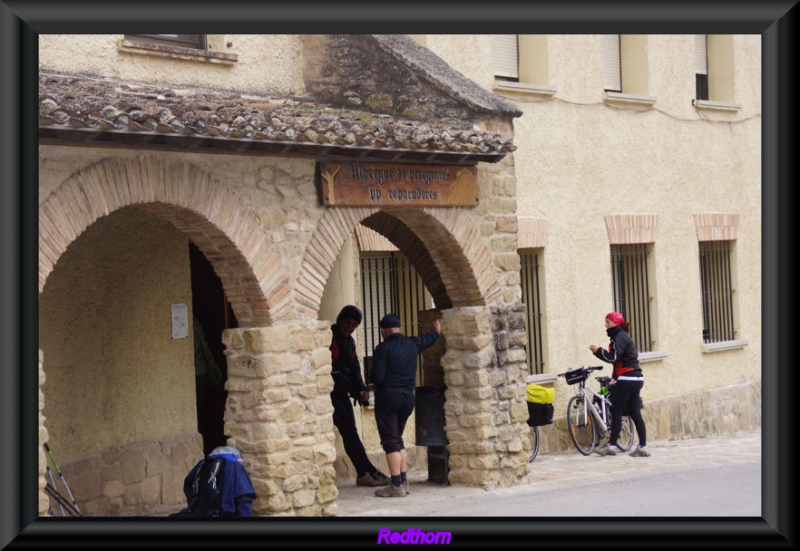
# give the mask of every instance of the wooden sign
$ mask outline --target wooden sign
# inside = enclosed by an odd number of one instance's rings
[[[362,207],[403,206],[414,207],[441,206],[478,206],[477,168],[473,166],[386,164],[375,164],[340,162],[319,162],[317,166],[317,184],[321,206]]]

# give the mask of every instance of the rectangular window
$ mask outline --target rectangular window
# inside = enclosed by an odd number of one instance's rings
[[[125,40],[128,40],[168,46],[176,46],[194,49],[206,49],[206,35],[178,34],[132,34],[124,36]]]
[[[695,62],[696,84],[696,99],[701,100],[709,100],[708,65],[708,36],[704,35],[695,35]]]
[[[731,241],[700,241],[699,245],[701,286],[702,291],[703,331],[703,342],[708,343],[735,340],[733,289],[731,263]]]
[[[499,79],[515,81],[519,81],[519,54],[518,39],[517,35],[493,35],[493,57],[495,77]]]
[[[522,301],[525,305],[527,334],[526,351],[529,374],[544,374],[543,329],[542,325],[543,303],[541,292],[539,253],[535,251],[520,251],[521,271]]]
[[[608,91],[622,92],[621,73],[621,58],[620,35],[614,34],[612,35],[603,35],[603,59],[604,89]]]
[[[630,324],[630,334],[640,352],[651,352],[653,348],[653,340],[651,328],[651,299],[649,285],[648,254],[648,245],[643,243],[637,244],[611,244],[611,253],[614,310],[619,311]]]
[[[364,317],[362,324],[365,339],[364,370],[364,379],[368,381],[374,348],[380,343],[379,321],[387,313],[396,313],[403,324],[403,333],[407,336],[415,336],[419,334],[418,312],[432,308],[433,301],[416,270],[405,255],[399,252],[361,252],[360,259],[362,290],[362,301]],[[417,383],[421,386],[423,379],[421,355],[418,359]]]

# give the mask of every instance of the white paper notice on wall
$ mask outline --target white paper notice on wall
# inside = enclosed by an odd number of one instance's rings
[[[180,303],[171,305],[172,339],[182,339],[188,337],[188,309],[186,303]]]

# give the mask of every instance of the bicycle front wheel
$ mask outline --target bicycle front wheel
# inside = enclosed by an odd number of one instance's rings
[[[532,426],[531,429],[532,447],[533,445],[532,451],[527,462],[531,463],[535,459],[538,454],[539,450],[539,431],[538,426]]]
[[[634,428],[632,419],[628,416],[624,416],[622,419],[621,431],[617,440],[617,447],[624,452],[629,451],[633,445],[634,441]]]
[[[594,422],[582,395],[576,395],[570,399],[568,405],[567,422],[570,436],[577,450],[585,456],[590,455],[595,447],[596,441]]]

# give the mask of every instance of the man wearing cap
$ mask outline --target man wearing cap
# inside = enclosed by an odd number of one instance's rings
[[[401,322],[397,316],[391,313],[384,316],[379,323],[382,342],[377,345],[374,351],[370,382],[375,384],[375,418],[382,446],[386,455],[391,477],[388,485],[375,491],[377,497],[404,497],[410,493],[407,477],[407,455],[402,437],[406,423],[414,409],[416,380],[417,360],[418,355],[435,343],[439,337],[441,322],[437,319],[432,324],[432,330],[420,337],[407,337],[401,333]]]
[[[363,381],[355,341],[352,335],[362,320],[362,313],[356,306],[347,305],[340,311],[335,324],[331,326],[332,340],[330,347],[332,362],[332,375],[335,387],[331,393],[331,400],[334,408],[333,421],[342,438],[344,448],[357,473],[356,486],[385,486],[389,478],[377,469],[369,459],[357,430],[353,406],[357,403],[364,405],[369,404],[369,391]],[[354,405],[349,404],[352,397]]]
[[[616,445],[622,426],[623,411],[627,411],[633,422],[639,439],[639,446],[630,455],[634,457],[648,457],[650,454],[646,447],[646,428],[641,413],[640,393],[644,383],[643,375],[638,360],[638,351],[628,331],[629,325],[619,311],[609,312],[605,318],[606,332],[611,340],[607,350],[592,344],[588,347],[598,359],[613,364],[612,380],[609,386],[613,387],[611,401],[611,425],[609,443],[594,450],[600,455],[615,455],[622,452]]]

